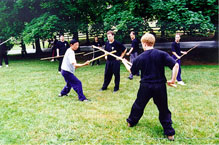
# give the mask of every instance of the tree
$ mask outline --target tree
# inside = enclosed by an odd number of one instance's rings
[[[58,30],[58,26],[60,22],[60,20],[57,16],[48,14],[49,13],[46,13],[37,18],[34,18],[31,22],[26,24],[23,32],[24,40],[28,43],[35,41],[39,41],[39,39],[49,39],[53,37]],[[42,52],[39,45],[38,47],[37,45],[36,53],[38,54]]]
[[[210,16],[206,15],[205,14],[204,16],[202,11],[196,11],[192,8],[187,5],[188,3],[193,4],[195,0],[187,1],[189,0],[167,0],[163,1],[161,0],[159,1],[153,0],[154,1],[152,4],[153,10],[155,13],[155,17],[158,21],[157,26],[161,28],[160,30],[163,31],[167,31],[174,32],[178,30],[182,30],[187,32],[191,35],[195,32],[199,32],[204,35],[205,34],[211,30],[214,30],[214,27],[211,21]]]
[[[132,30],[136,31],[137,32],[141,32],[149,29],[149,26],[146,20],[139,16],[134,13],[134,9],[137,7],[133,1],[129,0],[123,3],[118,1],[110,3],[108,11],[105,16],[104,21],[104,30],[106,31],[114,29],[116,31],[117,31],[116,39],[117,39],[120,41],[124,42],[124,38],[128,38],[126,37],[129,36],[129,32]]]

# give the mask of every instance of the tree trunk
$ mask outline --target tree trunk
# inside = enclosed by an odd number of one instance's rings
[[[79,40],[78,33],[79,32],[73,32],[73,39],[78,40]]]
[[[164,38],[165,36],[165,30],[164,26],[161,26],[161,38]]]
[[[43,47],[44,49],[45,47],[45,41],[44,40],[42,41]]]
[[[33,49],[35,49],[35,47],[34,43],[32,43]]]
[[[21,44],[20,42],[22,50],[21,51],[22,57],[25,57],[27,54],[26,49],[26,45],[24,43],[23,39],[21,39]]]
[[[213,39],[217,41],[218,41],[218,31],[219,33],[218,29],[218,25],[214,26],[216,27],[214,34],[214,35]]]
[[[86,30],[86,44],[89,45],[90,45],[89,37],[88,30]]]
[[[41,54],[42,52],[40,45],[40,40],[37,36],[35,39],[36,53],[37,54]]]

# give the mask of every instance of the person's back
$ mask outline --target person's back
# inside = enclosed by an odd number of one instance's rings
[[[0,53],[4,54],[5,53],[7,52],[7,47],[5,43],[1,45],[0,46]]]
[[[154,49],[152,49],[150,50],[145,51],[134,60],[133,65],[134,63],[132,70],[133,71],[137,69],[137,70],[141,70],[141,83],[166,83],[165,73],[164,66],[169,66],[170,68],[174,67],[170,65],[167,60],[172,58],[167,53],[160,50]]]
[[[164,130],[164,134],[167,135],[168,140],[174,140],[175,131],[172,127],[171,113],[168,108],[167,95],[166,86],[166,82],[170,86],[175,83],[176,77],[178,70],[178,65],[172,57],[168,53],[158,50],[154,49],[155,37],[151,34],[146,33],[146,34],[142,36],[141,41],[144,52],[135,59],[131,67],[131,72],[134,76],[140,69],[141,71],[141,78],[140,85],[135,102],[133,103],[131,111],[129,117],[127,118],[128,126],[131,127],[135,126],[138,123],[144,112],[145,107],[151,98],[152,98],[157,107],[159,111],[159,120]],[[169,66],[172,71],[172,78],[170,81],[166,81],[165,74],[164,70],[164,66]],[[128,70],[129,66],[125,65]]]

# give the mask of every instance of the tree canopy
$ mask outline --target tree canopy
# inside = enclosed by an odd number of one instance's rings
[[[78,32],[87,33],[91,35],[99,35],[104,33],[109,30],[115,30],[117,33],[116,38],[122,41],[132,29],[137,32],[147,31],[151,29],[147,22],[154,20],[157,21],[156,25],[161,32],[170,32],[183,31],[192,34],[195,32],[200,32],[201,34],[205,34],[210,31],[218,32],[218,20],[217,16],[218,12],[217,0],[94,0],[35,0],[0,0],[0,39],[6,39],[12,37],[23,40],[27,43],[34,42],[38,39],[45,40],[62,33],[78,34]]]

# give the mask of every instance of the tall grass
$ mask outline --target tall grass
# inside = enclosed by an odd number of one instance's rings
[[[168,87],[168,98],[169,108],[172,113],[173,126],[176,130],[175,141],[173,142],[168,141],[163,134],[163,130],[158,119],[158,111],[152,100],[147,105],[143,116],[138,125],[132,128],[127,128],[126,119],[130,113],[131,107],[135,99],[139,85],[140,78],[135,76],[133,80],[127,80],[129,74],[121,64],[121,76],[120,89],[117,93],[113,93],[114,81],[114,77],[107,90],[102,92],[98,91],[102,86],[104,74],[104,64],[97,66],[87,66],[76,70],[76,75],[82,82],[83,88],[85,95],[92,102],[82,102],[78,101],[77,95],[72,89],[69,96],[60,98],[57,96],[65,84],[63,77],[57,72],[58,62],[41,61],[32,59],[33,60],[11,60],[8,68],[4,67],[0,68],[0,144],[162,144],[219,144],[219,97],[219,85],[218,81],[219,71],[218,66],[182,66],[182,78],[188,86],[179,86],[175,88]],[[166,72],[167,78],[170,79],[171,72],[167,67]]]

